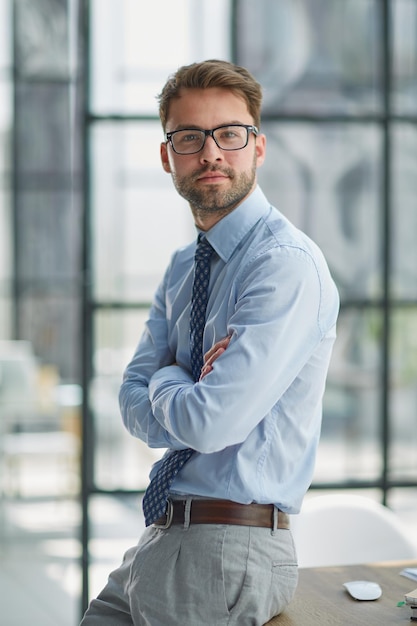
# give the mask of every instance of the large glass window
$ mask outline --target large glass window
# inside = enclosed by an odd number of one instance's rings
[[[98,123],[93,126],[91,135],[92,173],[92,229],[94,245],[94,277],[93,284],[94,296],[98,301],[149,302],[168,262],[174,246],[188,242],[193,235],[193,226],[187,204],[173,190],[171,178],[162,170],[159,153],[159,147],[163,137],[159,123],[151,121],[136,121],[125,123]]]
[[[82,234],[78,145],[82,125],[76,114],[76,84],[80,61],[77,0],[54,2],[47,0],[1,0],[0,5],[0,535],[2,602],[2,622],[14,623],[72,626],[79,617],[80,546],[79,537],[80,514],[81,388],[81,248]]]
[[[212,0],[209,4],[204,0],[177,0],[173,2],[158,0],[146,3],[142,0],[91,0],[91,10],[91,99],[90,103],[91,111],[97,115],[157,115],[156,97],[168,75],[181,65],[203,58],[226,58],[230,53],[230,0]]]
[[[393,160],[392,211],[391,227],[392,243],[392,294],[396,299],[417,301],[417,249],[414,242],[417,229],[417,207],[416,203],[417,185],[416,175],[417,167],[417,125],[404,122],[398,122],[392,125],[392,156]]]
[[[3,331],[3,336],[7,337],[12,331],[12,269],[13,249],[11,200],[10,193],[12,178],[12,155],[11,151],[12,133],[13,100],[12,65],[11,6],[9,2],[3,1],[0,5],[0,327]]]
[[[375,0],[275,2],[268,0],[258,6],[248,0],[237,3],[236,59],[256,74],[265,88],[264,129],[268,137],[269,159],[259,174],[262,184],[274,203],[322,247],[341,293],[341,312],[336,343],[325,396],[322,436],[314,484],[382,481],[387,474],[393,482],[416,475],[411,452],[413,436],[403,437],[411,416],[416,410],[415,354],[413,321],[417,314],[415,245],[411,244],[416,230],[415,189],[416,153],[416,4],[405,0],[382,3]]]
[[[417,40],[416,36],[417,6],[415,0],[393,0],[390,4],[392,15],[393,68],[392,77],[392,100],[394,112],[401,115],[416,115],[417,111]]]
[[[143,490],[147,487],[149,468],[161,455],[161,450],[152,450],[141,441],[132,437],[123,427],[118,402],[118,394],[124,369],[131,357],[138,340],[144,329],[147,313],[146,308],[142,310],[102,310],[97,313],[94,326],[95,330],[94,374],[90,388],[90,399],[95,425],[95,460],[94,473],[95,483],[101,490]]]
[[[267,137],[267,159],[259,171],[259,181],[271,202],[276,206],[300,228],[309,234],[324,251],[343,299],[380,297],[383,289],[382,284],[383,271],[380,227],[381,217],[381,134],[376,124],[333,123],[317,124],[313,122],[289,121],[282,122],[269,119],[261,126]]]
[[[338,324],[338,336],[328,376],[324,405],[322,433],[314,481],[322,483],[343,483],[347,481],[378,481],[382,468],[381,446],[380,442],[381,412],[380,382],[382,374],[383,355],[381,338],[382,324],[381,313],[375,309],[360,309],[350,307],[341,309]]]
[[[336,114],[374,114],[382,111],[383,106],[381,65],[382,31],[379,0],[351,0],[344,2],[329,0],[283,0],[279,2],[267,0],[257,4],[249,0],[240,0],[236,5],[236,49],[238,61],[252,70],[264,87],[264,114],[309,114],[317,116]]]
[[[390,478],[394,481],[411,480],[416,482],[417,468],[417,461],[415,453],[417,442],[416,416],[417,402],[417,319],[415,307],[398,308],[392,317],[392,326],[391,366],[390,411],[391,415],[389,469]]]
[[[163,451],[151,449],[124,431],[117,398],[123,373],[141,335],[153,294],[173,251],[196,236],[190,212],[160,165],[161,131],[156,97],[168,75],[181,65],[209,58],[232,60],[249,68],[264,87],[262,130],[267,135],[267,157],[258,179],[268,199],[322,247],[342,297],[338,332],[325,393],[322,435],[312,489],[361,489],[408,514],[413,529],[415,513],[407,489],[417,484],[417,320],[417,206],[417,1],[411,0],[130,0],[0,0],[0,547],[3,579],[11,590],[3,599],[2,614],[26,624],[79,624],[79,595],[82,586],[82,606],[105,585],[109,571],[119,563],[124,550],[136,542],[143,528],[140,500],[152,464]],[[14,589],[34,588],[34,580],[43,593],[33,592],[34,602],[17,602]]]

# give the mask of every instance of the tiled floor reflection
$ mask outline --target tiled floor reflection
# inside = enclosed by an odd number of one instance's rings
[[[79,508],[75,501],[41,501],[17,500],[3,503],[1,523],[0,556],[1,624],[5,626],[50,626],[55,625],[74,626],[79,613],[78,602],[78,593],[80,582],[78,563],[80,548],[76,538],[79,525]]]
[[[42,500],[19,499],[3,502],[0,520],[0,578],[1,626],[74,626],[79,624],[81,576],[79,562],[81,548],[78,540],[80,524],[80,508],[77,500]],[[90,547],[92,563],[90,581],[91,596],[96,595],[105,583],[109,572],[120,563],[125,550],[136,543],[144,527],[139,498],[135,497],[119,498],[97,496],[92,499],[90,510],[93,537]]]

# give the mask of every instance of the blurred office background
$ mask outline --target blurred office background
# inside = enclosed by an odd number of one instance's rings
[[[417,542],[417,249],[417,1],[409,0],[0,0],[0,577],[1,623],[5,626],[75,626],[87,599],[98,592],[125,549],[136,542],[143,526],[139,503],[150,466],[161,452],[151,451],[124,432],[116,400],[123,371],[138,341],[153,293],[172,251],[195,236],[189,209],[159,165],[159,145],[162,139],[155,98],[169,74],[180,65],[207,58],[226,58],[249,67],[264,87],[263,131],[268,137],[268,158],[258,174],[261,185],[272,202],[322,247],[342,295],[339,329],[324,402],[322,438],[312,490],[354,490],[387,504],[403,518]]]

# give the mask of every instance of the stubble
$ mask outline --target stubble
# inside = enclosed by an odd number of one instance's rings
[[[238,174],[230,168],[211,165],[193,172],[187,176],[181,177],[172,172],[173,181],[178,193],[188,201],[194,214],[201,216],[224,216],[230,212],[249,194],[253,187],[256,176],[256,153],[250,170]],[[228,177],[231,183],[226,190],[222,184],[199,185],[198,178],[208,172],[218,172]]]

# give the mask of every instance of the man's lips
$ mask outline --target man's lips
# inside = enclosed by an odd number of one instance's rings
[[[197,177],[197,181],[204,182],[212,183],[219,182],[228,178],[230,177],[226,174],[216,171],[214,172],[208,172],[201,174]]]

